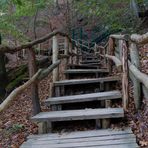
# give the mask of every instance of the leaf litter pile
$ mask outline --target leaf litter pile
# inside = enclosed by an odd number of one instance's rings
[[[0,114],[0,148],[19,148],[19,147],[26,139],[30,134],[37,134],[37,127],[34,123],[29,120],[32,114],[32,104],[30,96],[31,96],[30,88],[28,88],[20,95],[16,98],[6,110],[1,113]],[[130,91],[130,98],[129,109],[127,113],[127,118],[129,119],[130,125],[133,131],[137,138],[137,142],[142,146],[144,147],[148,147],[148,101],[144,100],[143,101],[142,109],[137,112],[135,112],[133,96],[132,90],[132,86],[131,84]],[[46,99],[48,97],[50,88],[50,83],[52,82],[52,78],[50,74],[48,77],[43,80],[39,83],[39,94],[40,100]],[[141,70],[147,74],[148,74],[148,57],[145,56],[146,52],[143,52],[143,47],[140,53],[141,57]],[[41,104],[42,110],[46,110],[47,108]],[[147,46],[146,48],[145,46],[144,51],[148,51],[148,50]],[[115,128],[114,124],[112,128]]]
[[[130,87],[130,97],[129,110],[127,115],[130,122],[131,127],[135,135],[136,135],[138,144],[142,147],[148,147],[148,98],[143,98],[141,99],[142,103],[141,109],[136,112],[134,107],[133,90],[131,85]],[[147,74],[148,74],[148,44],[138,50],[140,51],[140,62],[141,71]]]

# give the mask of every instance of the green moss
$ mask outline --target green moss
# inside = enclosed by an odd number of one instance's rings
[[[27,69],[27,65],[24,65],[20,66],[20,67],[10,71],[9,73],[8,71],[8,77],[9,81],[15,80],[16,78],[17,77],[18,77],[23,74],[26,73]]]
[[[6,87],[6,91],[9,92],[13,90],[13,89],[17,87],[21,84],[23,84],[21,83],[25,80],[23,79],[27,77],[27,73],[25,73],[19,76],[8,84]]]

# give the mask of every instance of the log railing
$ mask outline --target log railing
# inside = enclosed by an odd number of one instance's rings
[[[106,62],[109,68],[111,71],[112,67],[111,61],[113,61],[115,64],[118,70],[122,75],[122,84],[123,102],[123,106],[125,110],[127,109],[128,105],[128,101],[129,97],[128,93],[129,91],[128,87],[129,79],[131,79],[133,85],[133,89],[135,105],[136,109],[139,109],[141,106],[141,102],[142,94],[144,94],[144,96],[147,100],[148,98],[148,75],[140,71],[140,67],[139,52],[138,45],[143,45],[147,43],[148,43],[148,33],[141,35],[134,34],[130,36],[131,35],[110,35],[108,43],[108,46],[104,47],[99,47],[99,50],[104,50],[106,54],[99,54],[102,52],[96,52],[101,56],[105,57],[109,60]],[[122,67],[122,71],[121,71],[121,67]]]
[[[28,53],[28,61],[29,75],[30,79],[22,85],[12,91],[8,96],[0,105],[0,112],[1,112],[9,106],[13,99],[23,92],[24,90],[30,86],[31,86],[31,91],[33,106],[33,113],[34,115],[40,112],[41,109],[39,100],[38,91],[38,82],[46,77],[52,72],[53,72],[52,78],[53,76],[53,82],[58,81],[59,79],[59,69],[60,59],[66,59],[66,61],[65,65],[67,65],[69,63],[73,63],[79,61],[78,46],[75,44],[72,46],[72,39],[65,33],[59,31],[55,31],[51,33],[50,33],[43,37],[31,42],[15,47],[11,47],[2,45],[0,45],[0,54],[3,54],[8,52],[12,53],[26,49]],[[35,54],[34,50],[34,46],[41,43],[46,41],[52,39],[52,65],[45,69],[41,69],[37,70]],[[59,55],[59,48],[58,43],[59,45],[58,37],[60,36],[64,37],[64,55]],[[73,47],[75,48],[73,49],[72,47]]]

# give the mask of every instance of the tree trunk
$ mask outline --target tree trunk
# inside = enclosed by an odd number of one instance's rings
[[[2,53],[0,53],[0,102],[2,102],[2,100],[4,97],[6,92],[5,88],[7,83],[7,77],[5,65],[4,54]],[[1,43],[1,35],[0,37],[0,45]]]
[[[41,111],[39,99],[38,92],[38,85],[36,82],[32,84],[31,89],[31,93],[32,97],[31,95],[33,106],[33,115],[35,115]],[[28,63],[29,71],[29,75],[30,79],[37,71],[37,68],[35,60],[35,54],[34,50],[30,48],[30,49],[27,50],[28,54]]]

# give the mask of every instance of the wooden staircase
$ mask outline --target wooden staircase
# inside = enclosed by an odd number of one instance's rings
[[[114,130],[110,129],[111,119],[117,119],[121,120],[124,116],[124,111],[122,107],[112,107],[113,102],[118,101],[122,102],[122,95],[121,91],[116,88],[117,84],[121,84],[121,78],[117,76],[108,76],[109,72],[108,69],[102,69],[96,65],[100,63],[99,60],[92,60],[94,59],[82,61],[80,64],[74,65],[69,65],[67,70],[64,73],[68,79],[54,82],[53,87],[54,89],[53,96],[49,98],[43,102],[49,107],[50,107],[51,111],[46,112],[42,112],[36,115],[31,118],[32,121],[38,123],[39,127],[39,131],[40,135],[34,135],[29,137],[27,141],[22,144],[21,148],[36,148],[40,147],[47,148],[95,148],[105,148],[109,147],[116,148],[138,148],[135,137],[129,129],[118,130]],[[67,133],[65,132],[61,134],[59,133],[48,133],[53,131],[53,123],[58,122],[78,121],[79,120],[96,120],[96,125],[93,130],[89,131],[80,131]]]

